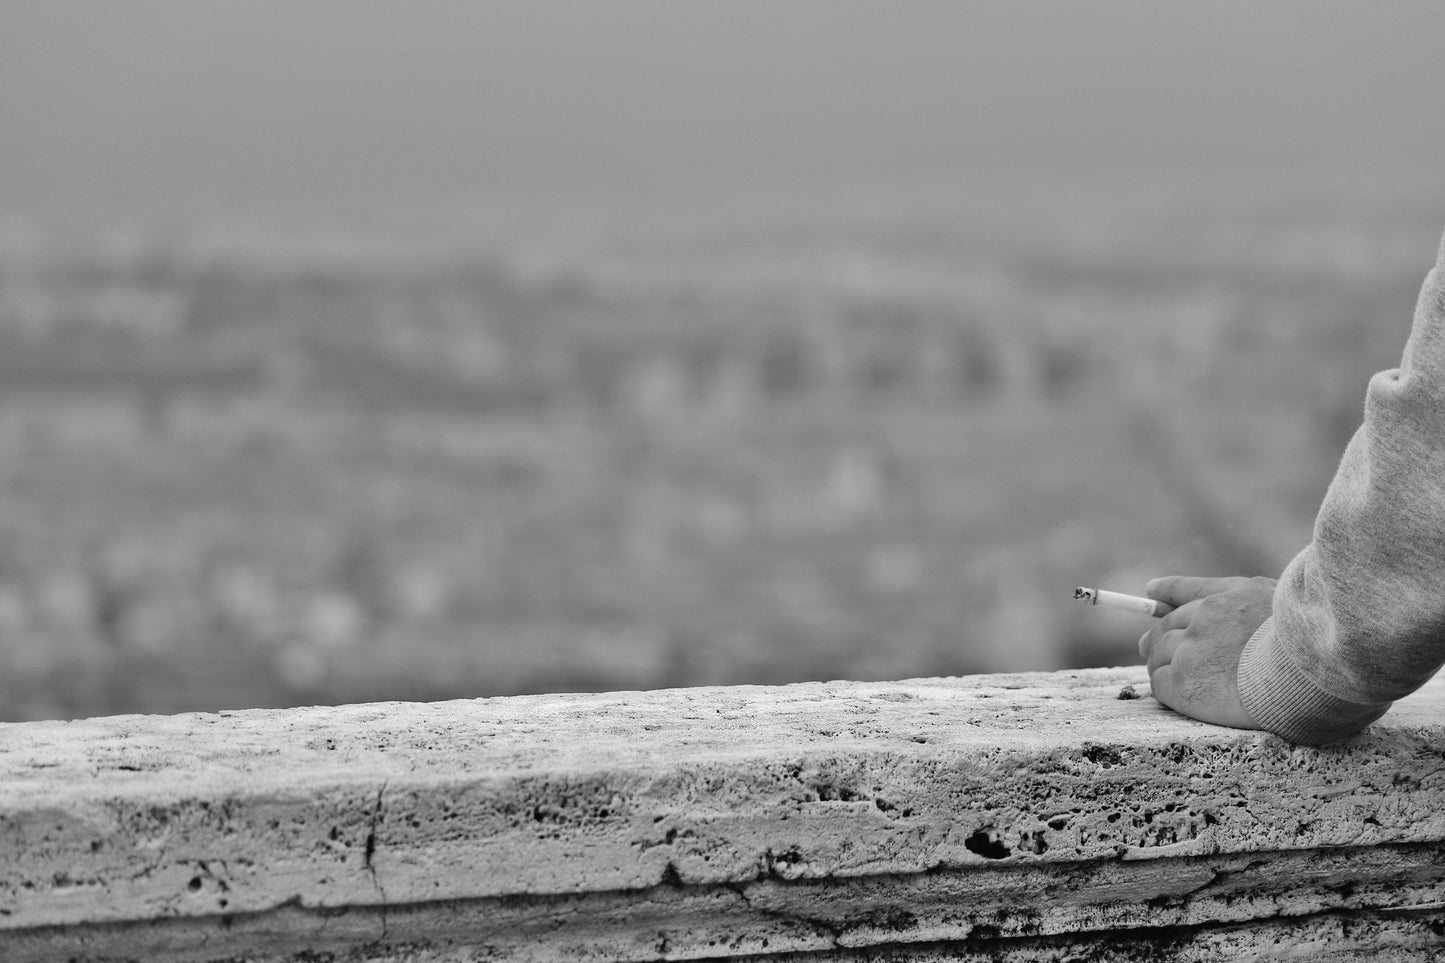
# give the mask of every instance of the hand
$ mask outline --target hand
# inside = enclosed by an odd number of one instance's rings
[[[1177,606],[1139,639],[1139,652],[1146,660],[1155,699],[1178,712],[1204,722],[1244,729],[1260,729],[1242,706],[1238,692],[1237,667],[1246,642],[1271,613],[1276,580],[1260,577],[1207,578],[1175,576],[1152,580],[1146,587],[1147,596]]]

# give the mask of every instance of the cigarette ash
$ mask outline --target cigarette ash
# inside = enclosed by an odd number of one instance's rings
[[[1097,597],[1094,589],[1083,587],[1076,587],[1073,596],[1075,600],[1082,600],[1093,604],[1097,604]]]

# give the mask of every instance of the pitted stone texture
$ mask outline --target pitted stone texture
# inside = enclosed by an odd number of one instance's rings
[[[911,886],[928,877],[1000,881],[1004,872],[1071,880],[1090,897],[1039,932],[1184,922],[1167,902],[1210,872],[1180,858],[1311,852],[1320,848],[1432,844],[1444,839],[1445,685],[1431,683],[1346,747],[1294,748],[1271,736],[1203,726],[1164,710],[1150,699],[1119,699],[1125,685],[1147,694],[1146,674],[1138,668],[889,683],[837,683],[379,705],[0,725],[0,940],[40,927],[191,917],[202,930],[251,914],[286,913],[336,924],[344,907],[373,941],[420,903],[503,899],[545,915],[556,898],[635,898],[641,919],[645,892],[683,891],[713,907],[777,898],[787,883]],[[1150,875],[1078,878],[1079,863],[1177,860],[1184,882]],[[808,914],[757,905],[781,940],[746,952],[785,950]],[[1137,925],[1082,908],[1122,901],[1141,908]],[[966,910],[936,938],[957,939],[981,923]],[[1413,896],[1438,900],[1436,879],[1426,872]],[[1377,886],[1370,907],[1398,905]],[[1313,912],[1336,905],[1320,899],[1294,911]],[[897,940],[863,928],[859,940]],[[709,955],[743,952],[713,945]]]
[[[241,916],[162,919],[136,924],[42,928],[0,938],[6,963],[38,963],[58,959],[168,962],[210,959],[226,947],[249,959],[282,960],[350,959],[567,960],[587,963],[814,954],[833,960],[839,950],[887,947],[899,958],[934,958],[943,945],[956,952],[987,945],[1002,958],[1029,958],[1038,948],[1132,946],[1138,958],[1158,958],[1159,946],[1219,945],[1209,934],[1234,932],[1232,924],[1259,924],[1261,933],[1280,933],[1323,913],[1349,920],[1373,916],[1376,907],[1438,907],[1431,919],[1445,933],[1445,846],[1395,847],[1033,866],[795,882],[764,880],[736,886],[679,887],[554,897],[516,897],[312,911],[292,904],[269,912]]]

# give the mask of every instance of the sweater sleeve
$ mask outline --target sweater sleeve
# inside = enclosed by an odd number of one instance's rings
[[[1364,422],[1349,443],[1317,517],[1312,541],[1287,567],[1274,594],[1273,614],[1247,643],[1237,671],[1242,706],[1260,726],[1297,742],[1317,744],[1345,738],[1382,716],[1393,701],[1423,685],[1445,661],[1445,240],[1435,267],[1426,278],[1400,367],[1374,375],[1367,390]]]

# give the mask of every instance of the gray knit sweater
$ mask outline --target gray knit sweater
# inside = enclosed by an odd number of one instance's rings
[[[1273,614],[1247,643],[1237,673],[1243,707],[1260,726],[1296,742],[1323,743],[1347,737],[1383,715],[1393,701],[1423,685],[1445,661],[1445,244],[1443,240],[1436,266],[1426,278],[1400,367],[1374,375],[1368,386],[1363,425],[1351,439],[1317,517],[1312,541],[1287,567],[1274,593]]]

